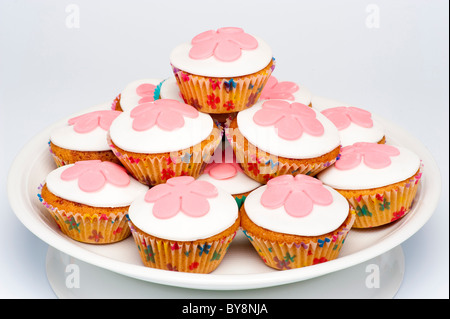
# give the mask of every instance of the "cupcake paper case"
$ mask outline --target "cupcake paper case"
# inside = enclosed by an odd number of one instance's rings
[[[354,228],[369,228],[388,224],[401,218],[409,212],[417,191],[422,174],[422,166],[420,158],[411,151],[403,147],[383,144],[360,142],[343,148],[339,159],[333,166],[322,172],[317,176],[323,183],[332,187],[344,196],[355,209],[357,214]]]
[[[169,178],[186,175],[197,178],[201,173],[220,142],[222,137],[221,131],[215,126],[212,119],[208,114],[200,113],[193,107],[175,100],[161,99],[156,101],[141,104],[131,110],[124,112],[115,119],[110,128],[108,138],[109,144],[114,153],[124,166],[136,179],[145,184],[151,186],[166,182]]]
[[[55,128],[50,134],[49,148],[55,162],[58,167],[68,164],[72,164],[78,161],[89,160],[93,160],[110,161],[119,164],[120,162],[111,150],[108,144],[107,134],[112,121],[122,112],[110,110],[98,110],[96,111],[88,112],[72,118],[65,124]]]
[[[266,265],[279,270],[283,270],[304,267],[336,259],[353,224],[355,216],[354,211],[344,197],[330,187],[323,185],[318,179],[304,175],[285,175],[274,178],[264,185],[250,193],[241,209],[241,225],[245,234]]]
[[[169,179],[166,183],[155,186],[134,201],[129,210],[129,221],[133,236],[137,246],[137,250],[145,266],[153,268],[175,271],[198,273],[210,273],[218,267],[225,255],[240,226],[240,222],[237,204],[231,195],[208,182],[197,180],[189,176],[182,176]]]
[[[242,29],[230,27],[206,31],[197,35],[188,43],[184,43],[174,48],[170,55],[170,62],[182,96],[187,103],[196,107],[199,111],[207,113],[231,113],[240,111],[252,106],[258,99],[275,66],[271,48],[265,41],[247,33]]]
[[[39,189],[38,197],[64,234],[73,239],[81,242],[95,244],[107,244],[117,242],[127,238],[130,234],[126,216],[130,204],[138,196],[146,191],[148,187],[131,178],[123,167],[107,161],[93,160],[91,161],[82,161],[60,167],[49,173],[44,183]]]
[[[260,101],[251,108],[240,112],[225,131],[227,139],[234,149],[237,160],[241,165],[246,174],[264,185],[270,179],[280,175],[289,174],[304,174],[313,176],[334,163],[339,154],[340,148],[340,138],[337,129],[331,121],[312,108],[301,103],[281,100]]]
[[[184,99],[180,91],[175,77],[164,80],[161,84],[160,91],[160,97],[163,99],[171,99],[176,100],[190,105],[190,101]],[[228,121],[231,121],[237,114],[237,112],[230,113],[209,113],[218,126],[224,127]],[[191,105],[197,108],[200,107],[194,103]]]

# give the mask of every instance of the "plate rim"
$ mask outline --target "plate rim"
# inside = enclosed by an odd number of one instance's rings
[[[130,277],[146,281],[180,287],[198,289],[229,290],[263,288],[306,280],[350,267],[380,255],[399,245],[418,231],[430,219],[438,204],[441,191],[441,176],[439,168],[433,157],[424,144],[401,127],[377,115],[372,115],[385,124],[386,132],[393,131],[395,135],[405,136],[414,146],[415,151],[420,150],[418,154],[425,166],[423,178],[421,182],[422,190],[425,183],[427,187],[423,196],[428,196],[426,206],[418,208],[422,212],[411,217],[414,223],[409,226],[402,225],[402,229],[394,232],[378,243],[346,256],[313,266],[275,272],[252,274],[227,274],[223,275],[207,274],[195,274],[154,269],[139,265],[130,264],[97,254],[71,242],[52,231],[48,231],[43,225],[30,221],[25,217],[32,215],[27,209],[34,208],[28,203],[31,199],[26,191],[31,171],[28,156],[32,154],[34,149],[41,149],[47,143],[50,130],[57,125],[67,121],[68,117],[54,123],[41,131],[26,143],[16,156],[8,172],[7,183],[8,200],[12,209],[16,216],[27,229],[49,245],[67,254],[90,264]],[[90,108],[76,114],[92,110]],[[412,224],[411,219],[407,223]]]

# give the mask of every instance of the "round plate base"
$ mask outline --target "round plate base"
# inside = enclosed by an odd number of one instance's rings
[[[403,281],[404,271],[404,257],[402,247],[398,246],[381,255],[360,264],[311,279],[298,282],[265,288],[238,290],[213,290],[191,289],[158,284],[129,277],[95,266],[77,259],[49,246],[46,259],[46,271],[49,282],[57,297],[64,299],[143,299],[183,299],[187,298],[198,299],[297,299],[389,299],[394,297]]]

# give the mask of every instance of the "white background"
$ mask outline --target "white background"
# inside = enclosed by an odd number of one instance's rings
[[[405,277],[396,298],[449,298],[449,217],[448,192],[449,144],[448,51],[449,3],[445,0],[371,0],[345,0],[289,1],[285,0],[169,1],[26,1],[0,0],[0,167],[0,207],[2,215],[0,233],[0,298],[56,298],[46,279],[45,266],[46,244],[29,232],[15,216],[8,203],[6,184],[9,169],[16,155],[33,136],[54,122],[71,114],[115,97],[129,81],[147,77],[164,79],[171,76],[168,57],[172,48],[203,31],[224,26],[240,26],[248,32],[262,37],[271,45],[277,64],[274,75],[281,80],[291,80],[307,87],[316,94],[347,102],[366,109],[398,124],[426,145],[440,167],[443,178],[443,190],[437,209],[427,224],[402,245],[406,264]],[[79,24],[71,17],[79,10]]]

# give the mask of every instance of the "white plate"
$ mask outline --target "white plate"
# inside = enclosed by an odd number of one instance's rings
[[[52,128],[65,122],[69,117],[58,122],[44,130],[32,139],[20,152],[11,167],[8,179],[8,194],[11,207],[21,222],[35,235],[56,249],[84,262],[130,277],[155,283],[188,288],[215,290],[237,290],[270,287],[306,280],[351,267],[380,255],[399,245],[415,233],[429,220],[437,205],[441,189],[441,179],[439,170],[429,151],[419,141],[401,128],[382,118],[374,116],[385,125],[387,140],[390,144],[402,145],[416,152],[423,159],[424,171],[416,199],[410,212],[404,218],[387,226],[364,230],[351,230],[341,251],[338,259],[324,263],[304,268],[280,271],[274,270],[265,265],[241,232],[236,237],[219,267],[212,274],[193,274],[153,269],[143,266],[132,237],[116,244],[98,246],[80,243],[72,240],[61,233],[53,219],[49,216],[37,197],[38,187],[48,173],[56,167],[49,153],[48,146],[49,133]]]

